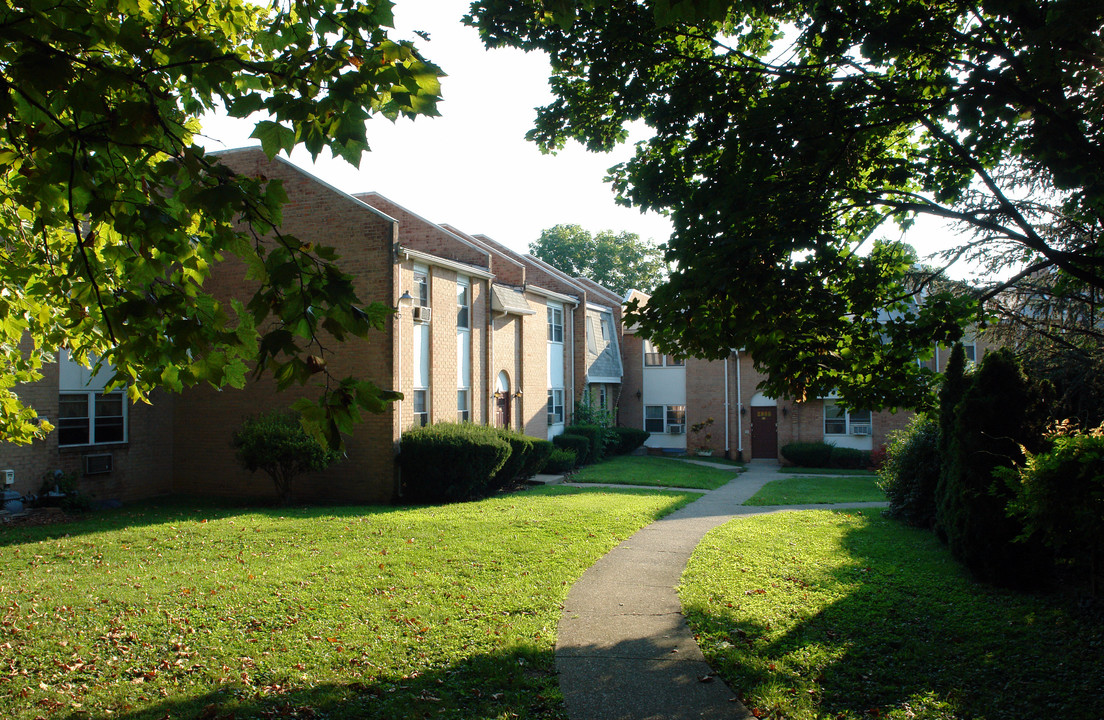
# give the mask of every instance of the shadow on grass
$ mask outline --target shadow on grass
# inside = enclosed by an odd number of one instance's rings
[[[910,529],[887,536],[878,526],[892,521],[875,517],[845,533],[841,547],[848,559],[819,578],[795,574],[757,592],[780,594],[777,623],[790,628],[780,636],[769,622],[754,622],[692,610],[693,623],[709,634],[710,641],[734,648],[720,653],[714,667],[745,697],[754,691],[768,697],[794,698],[792,707],[807,707],[802,717],[1000,718],[1047,717],[1094,720],[1104,717],[1104,621],[1080,613],[1064,597],[999,590],[974,582],[930,533]],[[834,585],[843,596],[815,614],[794,623],[783,594],[817,589]]]
[[[69,720],[241,720],[245,718],[375,718],[393,720],[433,718],[482,718],[515,717],[556,720],[564,717],[551,651],[524,649],[468,658],[451,665],[421,670],[405,678],[379,679],[366,674],[362,680],[349,682],[269,681],[254,678],[251,685],[237,683],[206,692],[174,696],[129,707],[71,710],[57,709],[49,716]],[[297,675],[289,667],[289,675]]]

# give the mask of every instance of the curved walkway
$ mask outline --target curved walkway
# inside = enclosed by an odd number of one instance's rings
[[[751,714],[707,665],[683,617],[675,589],[691,554],[707,531],[739,515],[754,515],[788,509],[870,507],[880,503],[796,506],[745,507],[741,505],[770,480],[779,479],[774,462],[754,462],[747,471],[717,490],[706,492],[703,497],[637,532],[593,565],[570,589],[559,624],[555,654],[560,685],[571,720],[675,720],[709,718],[752,718]]]

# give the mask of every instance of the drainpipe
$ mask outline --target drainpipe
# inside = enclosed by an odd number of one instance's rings
[[[723,405],[724,409],[724,434],[725,440],[724,455],[725,459],[730,459],[730,431],[729,412],[730,408],[729,395],[729,374],[728,367],[729,358],[726,357],[724,363],[724,401]]]
[[[487,348],[488,364],[486,372],[486,378],[487,384],[483,395],[484,409],[484,425],[493,425],[493,410],[491,400],[493,390],[495,357],[494,359],[494,351],[495,331],[491,281],[488,281],[487,304]]]
[[[564,411],[565,419],[565,426],[572,424],[574,420],[575,388],[575,374],[574,369],[575,351],[574,318],[573,316],[570,325],[570,361],[568,364],[570,368],[570,405],[568,405],[565,397],[565,407]],[[568,412],[570,407],[571,418],[572,422],[567,423]],[[585,320],[585,295],[584,297],[584,322]],[[571,313],[574,316],[575,309]],[[576,305],[576,309],[580,306]]]
[[[738,435],[737,450],[738,455],[741,461],[743,461],[743,448],[742,415],[743,409],[740,363],[740,352],[737,348],[735,352],[736,364],[736,386],[737,408],[737,431]]]

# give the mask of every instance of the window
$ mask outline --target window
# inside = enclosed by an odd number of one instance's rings
[[[976,343],[964,343],[963,346],[965,357],[968,362],[976,362]]]
[[[594,318],[589,318],[588,316],[586,324],[586,339],[588,350],[591,354],[597,354],[598,350],[595,336],[594,325]]]
[[[608,319],[604,316],[600,319],[601,331],[602,340],[608,343],[610,341],[611,335]]]
[[[685,362],[684,358],[670,355],[666,357],[667,366],[684,366]]]
[[[465,389],[460,389],[457,394],[458,418],[458,422],[466,422],[470,421],[470,415],[469,391]]]
[[[548,327],[548,342],[563,343],[563,308],[549,305],[547,309]]]
[[[424,426],[428,424],[429,417],[428,410],[428,390],[414,390],[413,395],[413,404],[414,422],[415,426]]]
[[[608,409],[608,403],[607,388],[604,384],[598,387],[598,407],[603,410]]]
[[[666,355],[658,350],[649,340],[645,340],[643,349],[644,351],[644,363],[645,367],[679,367],[684,365],[684,359],[671,355]]]
[[[127,442],[127,404],[122,390],[105,393],[103,389],[114,372],[113,368],[107,365],[94,375],[91,370],[71,360],[66,350],[59,351],[59,386],[58,443],[60,447],[94,445]]]
[[[679,405],[666,406],[662,405],[645,406],[645,430],[654,433],[664,433],[670,431],[672,425],[684,429],[685,425],[685,406]]]
[[[414,297],[415,305],[422,307],[429,307],[428,270],[424,269],[420,269],[416,267],[413,274],[413,280],[415,288]]]
[[[824,435],[839,435],[856,434],[869,435],[872,421],[872,414],[870,410],[854,410],[849,412],[834,402],[824,401]]]
[[[547,410],[548,416],[548,425],[562,424],[564,421],[564,390],[555,388],[548,391],[548,406]]]
[[[458,277],[457,282],[457,329],[470,329],[470,315],[471,311],[470,306],[470,284],[468,278],[462,277]]]

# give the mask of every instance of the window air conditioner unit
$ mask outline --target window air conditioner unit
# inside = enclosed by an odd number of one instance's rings
[[[851,434],[858,436],[870,436],[872,433],[872,428],[871,424],[865,423],[851,424]]]
[[[89,454],[84,456],[84,475],[106,474],[112,472],[113,466],[113,457],[111,453],[102,453],[98,454]]]
[[[685,433],[685,425],[681,424],[669,424],[667,429],[668,434],[676,435],[680,435]]]
[[[429,323],[431,319],[431,308],[423,306],[414,306],[412,309],[414,322]]]

